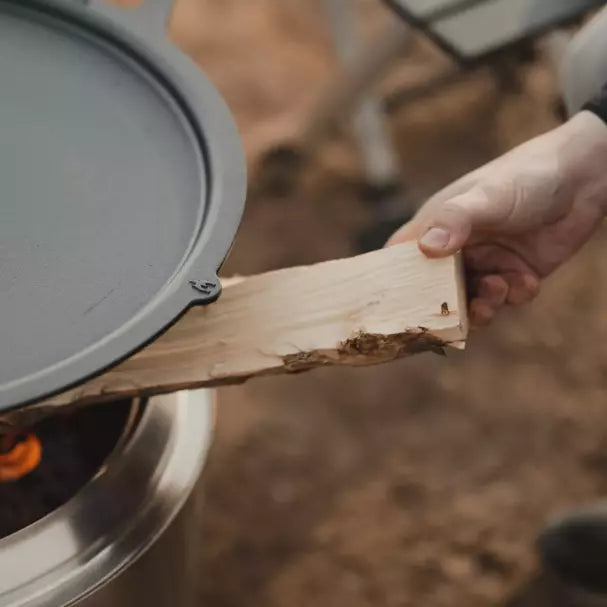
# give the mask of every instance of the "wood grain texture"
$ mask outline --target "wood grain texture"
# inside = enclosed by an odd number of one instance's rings
[[[277,373],[292,373],[329,365],[367,365],[380,363],[418,352],[430,350],[438,351],[445,346],[462,346],[467,334],[466,303],[459,257],[431,261],[423,257],[414,244],[405,244],[356,257],[271,272],[242,279],[224,280],[224,291],[218,302],[207,307],[191,309],[171,328],[153,344],[98,378],[38,406],[44,408],[141,395],[148,395],[241,382],[253,377]]]

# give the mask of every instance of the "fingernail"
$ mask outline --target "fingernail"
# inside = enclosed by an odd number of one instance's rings
[[[437,250],[446,248],[448,246],[450,238],[450,233],[444,229],[435,227],[428,230],[420,240],[420,244],[424,247]]]

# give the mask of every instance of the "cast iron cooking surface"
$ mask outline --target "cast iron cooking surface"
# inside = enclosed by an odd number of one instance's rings
[[[232,199],[231,224],[203,271],[181,276],[210,214],[216,217],[220,212],[213,208],[206,150],[210,142],[200,140],[201,121],[189,115],[184,101],[136,55],[91,27],[56,13],[45,14],[37,3],[0,1],[0,411],[61,390],[97,372],[149,341],[169,324],[201,293],[190,286],[190,280],[214,278],[239,222],[241,201]],[[203,75],[194,70],[203,86],[198,101],[209,95],[208,107],[219,104]],[[229,114],[220,112],[215,122],[224,122],[231,149],[235,149]],[[204,265],[208,249],[199,250],[197,263]],[[242,173],[236,156],[234,171],[238,182]]]
[[[0,369],[1,384],[36,372],[83,349],[124,324],[155,295],[177,269],[198,224],[203,174],[197,169],[195,145],[185,123],[142,73],[124,69],[123,62],[95,44],[90,44],[20,16],[1,15],[0,24],[0,73],[2,77],[2,102],[0,106],[0,310],[0,344],[11,343],[10,356],[4,357]],[[70,339],[56,339],[54,335],[70,335]],[[175,214],[173,205],[180,205],[180,212]]]

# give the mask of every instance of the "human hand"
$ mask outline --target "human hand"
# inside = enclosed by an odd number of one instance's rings
[[[541,281],[566,261],[585,243],[600,224],[607,209],[607,125],[591,112],[583,111],[562,126],[524,144],[455,182],[432,197],[412,220],[393,235],[387,245],[418,239],[420,250],[430,257],[450,256],[462,248],[467,275],[471,321],[475,324],[488,324],[503,305],[520,305],[530,301],[538,294]]]

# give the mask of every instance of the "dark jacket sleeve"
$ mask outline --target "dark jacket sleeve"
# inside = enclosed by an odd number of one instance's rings
[[[605,84],[602,89],[600,93],[584,105],[582,109],[588,110],[594,113],[607,123],[607,84]]]

